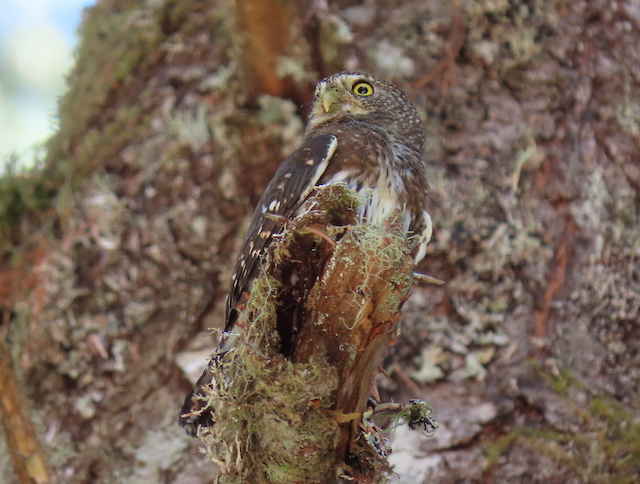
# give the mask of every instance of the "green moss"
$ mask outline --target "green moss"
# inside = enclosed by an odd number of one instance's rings
[[[583,423],[580,427],[570,431],[562,431],[544,426],[529,426],[516,429],[486,445],[487,461],[487,469],[491,468],[504,453],[516,442],[520,445],[531,448],[536,453],[543,454],[560,463],[590,482],[597,483],[619,483],[623,484],[635,482],[640,474],[640,423],[635,420],[630,409],[614,398],[605,394],[594,395],[586,411],[582,406],[571,399],[572,390],[585,390],[584,386],[570,373],[562,371],[556,376],[543,371],[538,363],[533,362],[534,369],[539,377],[547,382]]]
[[[72,115],[78,123],[85,123],[94,115],[96,110],[104,101],[109,92],[116,90],[141,63],[144,59],[164,37],[155,20],[155,12],[148,8],[140,8],[140,2],[131,2],[116,10],[106,2],[99,2],[88,10],[86,18],[81,25],[79,33],[80,39],[77,63],[69,79],[70,92],[61,103],[61,116],[64,120],[68,115]]]
[[[39,164],[31,170],[17,169],[17,158],[12,158],[5,166],[5,171],[0,177],[0,263],[2,260],[2,256],[12,252],[13,248],[23,240],[24,236],[23,218],[28,214],[34,219],[40,219],[43,212],[51,206],[55,191],[55,187],[43,174]]]
[[[604,453],[606,465],[612,469],[613,473],[620,482],[636,482],[629,480],[633,476],[637,476],[640,472],[640,422],[635,420],[630,410],[618,401],[609,396],[601,395],[592,400],[589,410],[592,416],[600,423],[604,423],[604,426],[598,426],[598,441]]]
[[[494,466],[498,460],[512,445],[518,436],[518,432],[513,432],[511,433],[500,437],[493,441],[486,444],[485,449],[487,457],[487,470]]]
[[[485,449],[487,457],[487,464],[486,468],[489,469],[495,465],[500,457],[506,453],[516,442],[520,445],[534,449],[536,453],[546,455],[552,459],[575,469],[577,468],[577,463],[573,454],[565,450],[569,444],[575,445],[575,440],[574,436],[551,430],[532,427],[523,427],[514,430],[508,434],[501,436],[492,442],[486,444]]]
[[[106,2],[99,2],[88,10],[79,31],[80,41],[76,64],[68,80],[68,91],[59,104],[60,129],[48,144],[47,170],[49,178],[60,186],[71,172],[74,179],[82,179],[94,168],[104,162],[105,158],[120,149],[144,123],[140,114],[139,97],[133,94],[129,108],[112,109],[109,105],[111,96],[121,95],[124,85],[164,38],[155,18],[157,12],[150,7],[140,8],[140,2],[122,2],[117,8]]]
[[[540,362],[536,360],[529,360],[534,369],[538,377],[546,381],[552,385],[557,393],[563,397],[567,397],[569,392],[569,387],[579,388],[582,386],[569,370],[561,370],[558,375],[553,375],[543,370]]]
[[[518,75],[518,68],[527,65],[538,57],[544,48],[539,39],[540,26],[545,25],[549,26],[557,24],[558,14],[555,8],[542,1],[537,0],[528,2],[520,0],[463,0],[459,6],[468,18],[476,20],[468,27],[464,44],[469,46],[469,57],[491,66],[494,70],[504,75]]]
[[[223,358],[224,373],[215,375],[211,401],[215,411],[216,425],[201,435],[212,460],[228,471],[224,482],[252,482],[256,483],[287,482],[323,482],[323,476],[330,475],[335,464],[335,458],[332,454],[340,429],[325,407],[338,383],[336,372],[331,371],[323,360],[312,361],[308,364],[296,364],[287,360],[278,352],[279,338],[276,329],[276,298],[279,286],[277,281],[263,273],[254,283],[241,320],[235,327],[240,334],[238,346]],[[244,330],[242,321],[246,316],[251,322],[248,329]],[[244,442],[247,448],[237,448],[236,442]]]
[[[177,31],[180,36],[199,35],[206,31],[215,31],[217,40],[228,39],[235,33],[235,23],[233,17],[235,12],[232,2],[225,1],[207,2],[197,0],[193,1],[181,0],[163,0],[160,4],[158,12],[158,22],[165,34],[170,35]]]
[[[358,258],[358,264],[348,264],[354,272],[358,271],[357,281],[365,281],[353,291],[371,301],[374,283],[386,280],[398,271],[403,273],[400,286],[407,291],[398,299],[375,289],[382,300],[375,303],[378,310],[396,315],[413,282],[406,239],[397,223],[386,225],[349,225],[354,216],[345,213],[344,207],[353,207],[355,194],[343,186],[320,188],[303,214],[288,223],[284,233],[274,241],[263,266],[263,271],[253,284],[247,301],[234,328],[237,335],[235,348],[217,359],[209,402],[216,424],[199,432],[212,460],[220,466],[228,483],[251,482],[255,484],[280,483],[324,483],[335,479],[336,472],[351,472],[376,482],[390,471],[381,430],[372,424],[358,434],[350,445],[352,460],[344,464],[336,452],[337,443],[348,436],[339,422],[340,416],[329,410],[334,408],[339,385],[340,365],[350,358],[357,359],[356,349],[340,343],[338,365],[329,351],[317,351],[291,362],[281,352],[277,309],[283,300],[281,292],[290,289],[278,282],[287,271],[283,266],[291,259],[296,260],[314,237],[333,237],[332,243],[323,244],[328,251],[318,247],[318,264],[324,264],[324,275],[344,263],[349,254]],[[431,434],[437,425],[426,402],[415,401],[396,416],[412,427]],[[342,327],[361,320],[360,316],[345,321],[342,314],[331,313],[333,326]],[[312,308],[313,292],[324,283],[318,283],[312,290],[306,301]],[[332,223],[346,223],[339,231],[333,230]],[[326,206],[336,211],[335,216],[327,216]],[[311,226],[315,229],[310,236],[303,233]]]
[[[624,85],[624,102],[622,105],[618,106],[615,112],[615,118],[620,127],[626,132],[630,134],[636,141],[640,141],[640,104],[635,97],[631,94],[632,88],[627,81]]]
[[[361,202],[351,189],[349,189],[346,184],[335,184],[317,193],[317,203],[321,206],[323,211],[327,213],[329,221],[330,219],[334,225],[348,225],[352,222],[355,215],[355,211]]]

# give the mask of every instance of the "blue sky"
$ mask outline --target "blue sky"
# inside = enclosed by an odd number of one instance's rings
[[[92,4],[94,0],[2,0],[2,14],[0,18],[0,160],[5,160],[11,152],[19,154],[27,153],[29,147],[46,140],[54,131],[57,100],[65,91],[64,77],[73,64],[73,51],[76,41],[76,29],[82,15],[83,8]]]

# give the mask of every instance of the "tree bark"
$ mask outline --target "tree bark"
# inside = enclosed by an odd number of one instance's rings
[[[640,179],[638,124],[640,20],[634,1],[461,2],[410,1],[404,2],[317,2],[310,14],[324,36],[310,56],[333,49],[332,65],[367,71],[398,84],[407,92],[425,119],[435,235],[426,258],[417,269],[447,281],[443,287],[417,287],[405,305],[400,336],[382,363],[390,378],[376,378],[382,398],[403,401],[415,397],[430,401],[441,427],[432,440],[421,440],[400,428],[392,436],[398,482],[634,482],[638,478],[637,397],[640,386],[638,340],[640,261],[638,254]],[[121,2],[100,1],[85,14],[75,70],[59,111],[59,132],[50,143],[45,168],[0,186],[0,191],[26,203],[7,205],[1,196],[0,233],[11,233],[11,242],[2,241],[1,281],[33,273],[27,289],[2,291],[3,329],[25,336],[5,340],[20,378],[53,478],[57,483],[212,482],[215,469],[175,425],[175,415],[190,385],[181,366],[195,351],[215,347],[207,328],[222,326],[222,306],[232,265],[252,209],[278,164],[299,144],[303,127],[294,102],[262,95],[251,105],[242,66],[253,63],[237,52],[235,18],[227,2]],[[2,482],[17,482],[7,458],[0,460]],[[36,246],[45,248],[37,263],[21,262]]]
[[[247,91],[253,100],[264,94],[294,100],[298,105],[309,101],[316,75],[312,74],[313,68],[312,50],[304,34],[305,28],[298,3],[293,0],[239,0],[235,2],[240,45],[240,59],[247,83]]]

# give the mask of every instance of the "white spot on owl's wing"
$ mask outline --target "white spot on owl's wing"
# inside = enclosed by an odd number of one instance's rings
[[[280,206],[280,201],[278,200],[272,200],[268,206],[268,210],[271,212],[277,211]]]

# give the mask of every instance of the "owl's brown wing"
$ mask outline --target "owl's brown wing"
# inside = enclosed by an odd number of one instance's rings
[[[239,309],[238,306],[244,292],[248,292],[258,270],[261,257],[274,235],[282,231],[283,224],[267,214],[272,214],[285,218],[292,218],[323,175],[336,149],[338,143],[335,135],[325,134],[306,139],[301,146],[284,161],[269,184],[253,215],[248,232],[237,260],[232,278],[232,286],[227,298],[225,331],[231,331],[237,319]],[[212,379],[212,373],[220,357],[233,346],[233,335],[229,333],[224,335],[216,354],[210,361],[207,367],[185,400],[179,416],[179,423],[190,436],[196,436],[199,426],[213,426],[213,414],[208,409],[208,398],[206,388]]]
[[[267,214],[274,214],[285,219],[292,218],[316,185],[326,169],[338,143],[336,136],[329,134],[323,134],[305,140],[302,145],[283,162],[269,184],[260,200],[252,217],[249,229],[236,263],[232,277],[232,287],[227,297],[225,331],[230,331],[238,318],[238,306],[244,292],[248,292],[258,269],[261,257],[273,236],[282,231],[283,224],[273,217],[268,217]]]

